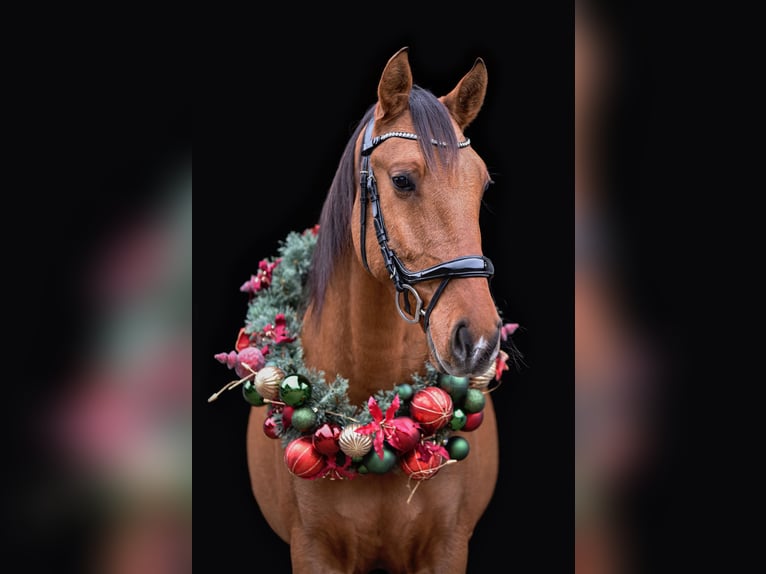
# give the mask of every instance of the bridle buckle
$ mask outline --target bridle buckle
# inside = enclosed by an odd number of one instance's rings
[[[413,286],[406,284],[402,284],[403,290],[395,292],[395,301],[397,310],[402,318],[408,323],[415,324],[419,322],[422,316],[425,316],[425,312],[423,309],[423,300]],[[415,309],[411,316],[401,306],[400,300],[402,296],[406,299],[408,295],[404,291],[405,289],[411,293],[412,293],[415,299]],[[409,306],[405,301],[405,306],[409,308]]]

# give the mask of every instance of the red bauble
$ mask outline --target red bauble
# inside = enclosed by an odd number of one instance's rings
[[[459,430],[464,431],[472,431],[479,427],[483,421],[484,415],[484,410],[474,413],[468,413],[466,416],[466,421],[464,426]]]
[[[419,390],[412,398],[410,404],[410,414],[413,419],[418,422],[425,432],[431,434],[448,424],[453,412],[453,404],[450,395],[444,390],[439,387],[432,386]]]
[[[385,429],[385,437],[388,443],[394,448],[401,452],[405,452],[414,448],[420,440],[421,436],[421,431],[418,423],[409,417],[403,416],[394,418],[390,423],[390,426],[387,425]]]
[[[275,439],[279,437],[281,433],[281,428],[277,423],[271,415],[264,420],[263,426],[263,430],[266,435],[270,438]]]
[[[335,456],[340,448],[338,442],[341,433],[341,429],[336,425],[325,423],[316,430],[313,435],[313,445],[316,450],[322,454],[328,456]]]
[[[427,460],[423,459],[424,454],[416,448],[402,455],[399,462],[400,467],[406,475],[415,480],[424,480],[433,477],[440,469],[443,459],[439,454],[431,454]]]
[[[282,428],[286,429],[290,427],[292,423],[292,417],[294,410],[292,406],[284,405],[281,410],[282,414]]]
[[[313,445],[311,436],[303,436],[289,443],[285,449],[284,459],[289,471],[296,476],[303,478],[311,478],[318,474],[324,468],[325,464],[324,456],[315,449]]]

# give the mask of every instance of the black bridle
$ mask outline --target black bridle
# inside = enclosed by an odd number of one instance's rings
[[[360,181],[361,185],[360,206],[361,231],[360,238],[362,260],[366,270],[370,272],[366,252],[366,205],[370,205],[377,239],[385,266],[396,289],[396,302],[397,310],[404,320],[410,323],[419,323],[422,319],[422,327],[425,332],[428,328],[430,316],[440,296],[452,278],[484,277],[490,278],[494,273],[494,266],[488,258],[482,255],[463,256],[417,271],[408,270],[388,244],[388,239],[375,179],[370,162],[370,155],[375,148],[386,140],[394,137],[415,140],[419,139],[416,133],[393,131],[372,138],[374,120],[372,118],[366,126],[361,151],[361,162]],[[423,310],[423,300],[412,285],[433,279],[442,279],[426,308]],[[407,292],[411,293],[415,300],[415,311],[412,310]],[[458,144],[461,149],[470,145],[470,140],[466,139]],[[431,140],[434,145],[447,145],[442,142]],[[404,310],[399,300],[404,299]]]

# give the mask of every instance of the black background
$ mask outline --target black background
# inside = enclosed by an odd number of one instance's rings
[[[203,169],[197,193],[206,199],[196,219],[195,323],[199,323],[195,353],[195,484],[197,520],[196,564],[203,572],[289,571],[289,550],[265,524],[251,495],[245,457],[245,433],[248,409],[239,393],[230,393],[207,405],[206,398],[230,379],[227,369],[212,358],[215,353],[230,350],[245,313],[247,297],[237,290],[263,257],[274,255],[279,238],[315,224],[348,136],[368,106],[375,101],[378,79],[388,59],[400,48],[408,45],[414,81],[439,96],[450,90],[479,56],[486,62],[489,78],[487,98],[480,114],[466,132],[495,179],[481,216],[485,253],[497,266],[491,289],[507,320],[521,323],[515,340],[525,362],[505,375],[505,383],[494,393],[500,426],[501,469],[495,495],[470,544],[469,572],[537,565],[540,570],[563,570],[572,564],[573,383],[572,132],[572,20],[569,8],[542,24],[541,15],[521,10],[503,24],[483,18],[481,24],[461,33],[406,25],[397,17],[396,25],[365,31],[363,27],[326,28],[286,35],[275,43],[251,46],[245,71],[223,64],[213,79],[221,92],[205,108],[205,117],[216,121],[223,137],[206,143],[205,157],[215,154],[215,173]]]

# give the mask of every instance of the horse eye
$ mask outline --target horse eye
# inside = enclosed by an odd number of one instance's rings
[[[397,190],[404,191],[410,191],[414,190],[414,185],[406,175],[398,175],[391,178],[393,183]]]

